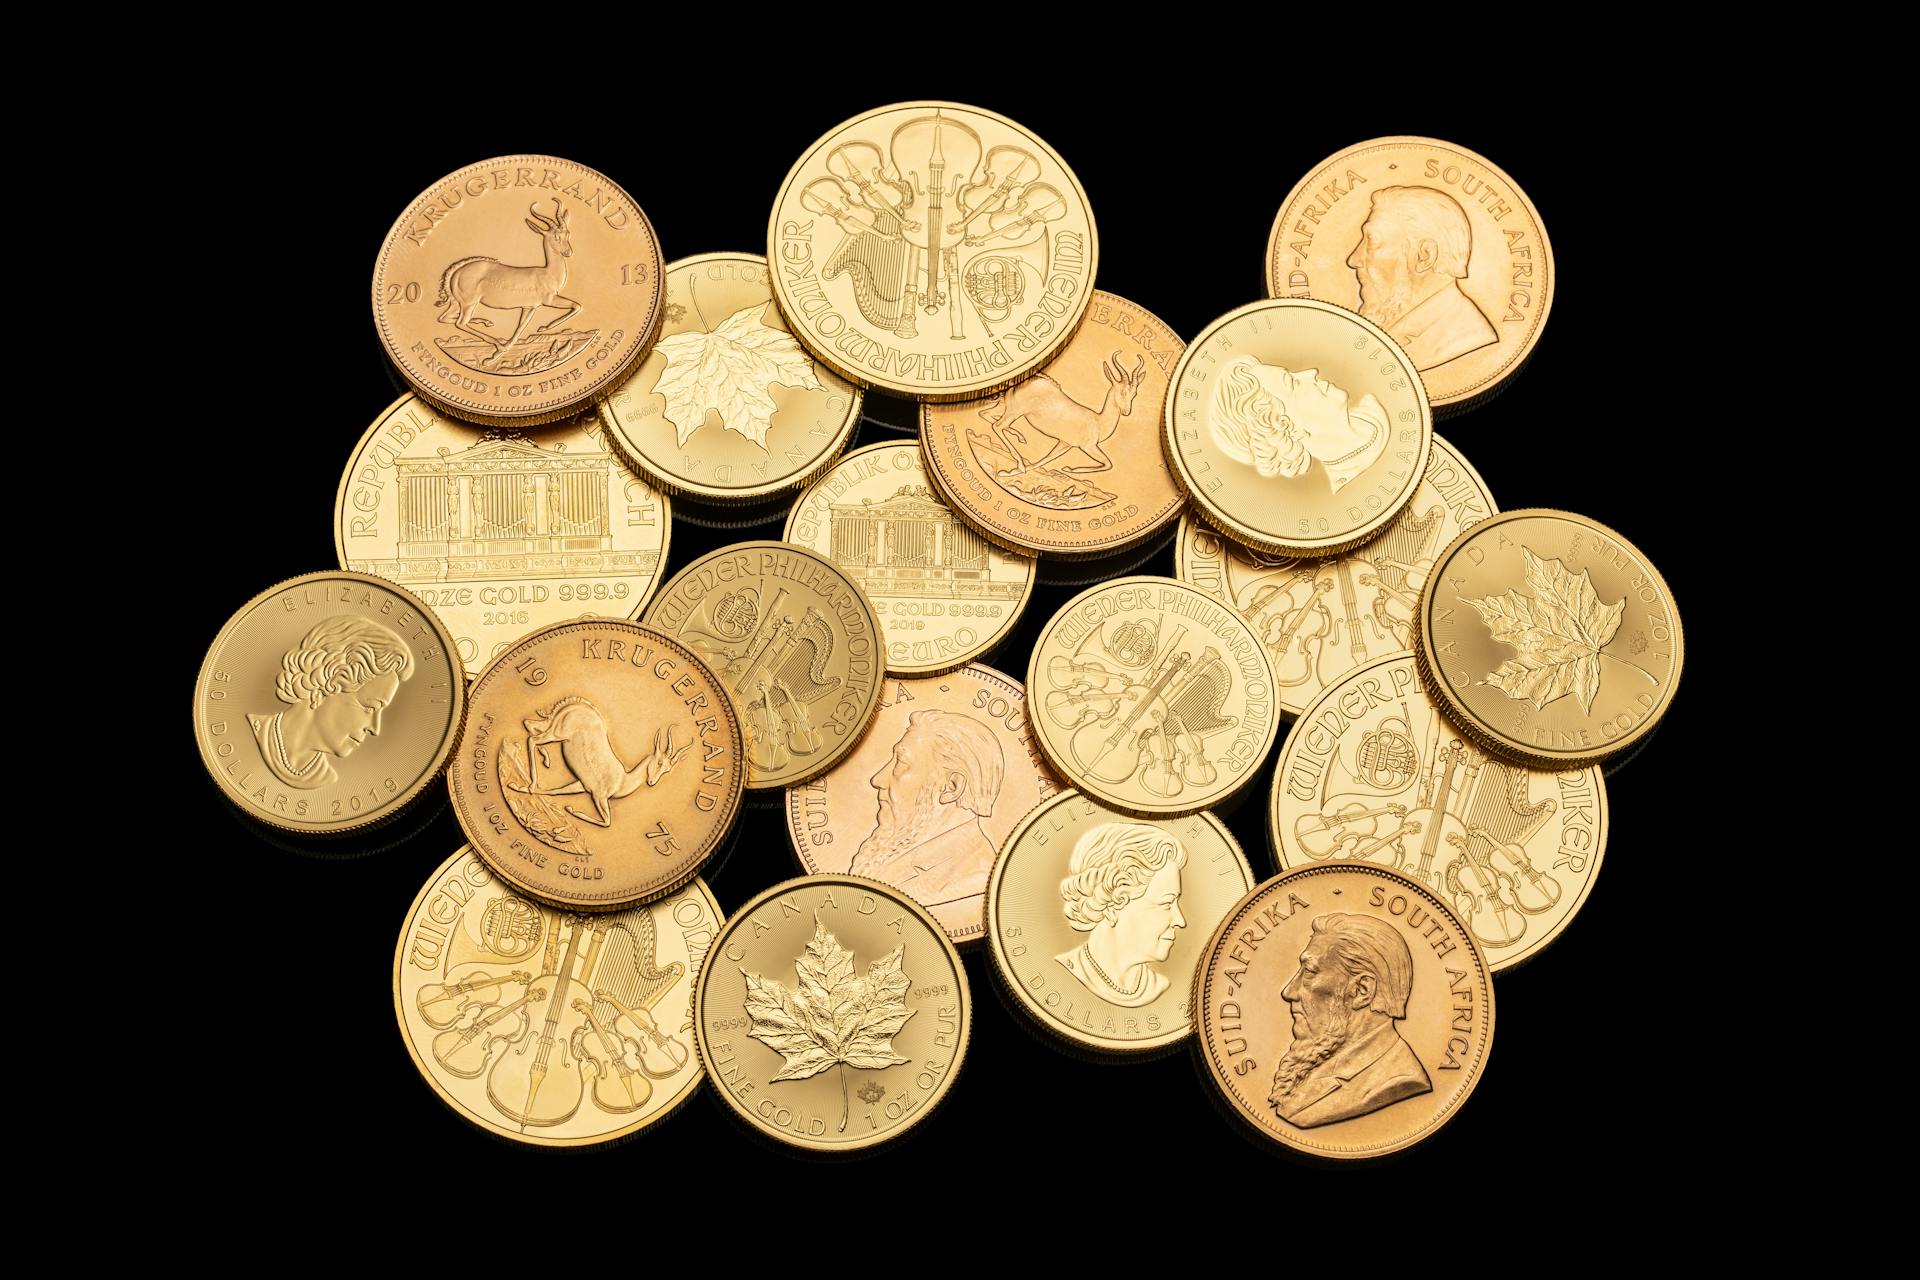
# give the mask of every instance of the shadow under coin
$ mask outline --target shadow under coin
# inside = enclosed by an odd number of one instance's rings
[[[990,954],[983,954],[984,967],[993,975],[984,985],[991,989],[1007,1017],[1030,1040],[1043,1046],[1048,1050],[1079,1062],[1101,1066],[1124,1066],[1166,1058],[1182,1051],[1189,1042],[1184,1040],[1155,1049],[1132,1052],[1104,1052],[1072,1040],[1053,1030],[1020,1002],[1000,964],[996,963]]]
[[[1658,736],[1664,726],[1664,716],[1641,740],[1626,751],[1601,762],[1601,769],[1603,777],[1609,780],[1639,757]]]
[[[870,425],[892,432],[918,434],[920,423],[920,407],[917,401],[871,389],[864,393],[862,427]]]
[[[683,521],[702,528],[718,530],[743,530],[765,525],[784,522],[798,494],[784,493],[769,498],[750,502],[719,504],[701,501],[695,497],[682,494],[672,498],[672,516],[675,522]]]
[[[1150,572],[1172,577],[1172,563],[1150,569],[1146,566],[1170,549],[1177,532],[1177,524],[1139,545],[1100,557],[1069,559],[1041,556],[1037,568],[1037,582],[1043,586],[1083,587],[1118,577],[1141,572]]]
[[[447,808],[448,793],[444,785],[429,785],[416,799],[396,813],[368,827],[337,835],[318,833],[306,837],[257,821],[231,804],[221,792],[221,806],[238,827],[269,846],[317,861],[348,861],[388,852],[412,841],[426,832]]]

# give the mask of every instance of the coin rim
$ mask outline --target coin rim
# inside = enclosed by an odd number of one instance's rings
[[[399,594],[429,622],[450,660],[449,670],[463,673],[464,668],[449,632],[433,610],[406,589],[383,578],[346,569],[314,571],[286,578],[252,597],[230,616],[204,654],[194,687],[195,739],[201,761],[222,797],[248,818],[292,834],[319,837],[342,835],[379,825],[402,814],[444,771],[463,732],[467,706],[465,678],[449,681],[453,706],[446,737],[415,780],[388,805],[359,821],[337,826],[318,827],[297,825],[266,813],[257,814],[244,807],[230,794],[200,733],[201,707],[207,693],[214,656],[241,622],[259,606],[288,589],[321,579],[345,579]]]
[[[721,954],[734,931],[761,906],[785,894],[812,888],[844,886],[875,891],[916,917],[943,950],[953,972],[960,1002],[960,1030],[951,1063],[937,1092],[894,1128],[865,1136],[852,1142],[819,1145],[798,1141],[786,1131],[763,1123],[760,1117],[717,1083],[720,1078],[708,1049],[704,1027],[707,991],[715,966],[709,962],[702,965],[694,994],[693,1035],[705,1074],[716,1082],[712,1092],[755,1132],[801,1150],[831,1155],[868,1149],[890,1143],[925,1121],[949,1096],[963,1068],[970,1043],[973,1017],[971,993],[963,960],[941,926],[908,894],[882,882],[848,873],[821,873],[787,879],[756,893],[721,924],[710,947],[708,955]]]
[[[1270,298],[1237,307],[1214,320],[1188,344],[1170,382],[1162,417],[1161,444],[1169,466],[1194,511],[1228,538],[1269,553],[1304,558],[1326,558],[1352,551],[1377,536],[1409,502],[1425,475],[1430,460],[1434,418],[1423,380],[1402,348],[1376,325],[1356,313],[1332,303],[1309,298]],[[1176,442],[1175,406],[1180,383],[1192,357],[1216,332],[1247,315],[1278,307],[1322,310],[1357,324],[1398,357],[1416,392],[1421,414],[1421,441],[1418,458],[1405,492],[1353,531],[1316,541],[1292,542],[1281,540],[1211,507],[1197,482],[1187,471]]]
[[[449,769],[446,781],[457,825],[477,855],[498,877],[524,895],[554,909],[591,914],[615,911],[646,904],[672,893],[696,875],[723,841],[738,815],[743,799],[743,788],[731,788],[725,811],[705,848],[666,880],[644,884],[628,896],[597,901],[568,900],[531,887],[513,870],[502,870],[502,861],[473,834],[456,781],[460,771]],[[532,632],[491,659],[472,683],[476,696],[481,682],[491,677],[495,668],[537,641],[542,643],[567,629],[586,626],[630,627],[645,631],[649,641],[661,640],[696,667],[718,691],[726,691],[718,678],[704,662],[673,637],[629,619],[586,617],[561,621]],[[743,735],[729,699],[726,718],[731,729],[734,757],[742,764],[736,775],[744,779]]]
[[[1243,794],[1263,769],[1277,739],[1282,712],[1275,693],[1270,729],[1260,751],[1237,784],[1197,805],[1177,804],[1161,809],[1121,802],[1095,791],[1062,764],[1037,726],[1033,734],[1048,762],[1062,779],[1108,808],[1138,818],[1177,818],[1228,805],[1234,798]],[[1036,686],[1036,665],[1050,635],[1061,616],[1078,606],[1085,597],[1118,587],[1142,583],[1177,586],[1196,595],[1209,604],[1222,609],[1247,632],[1266,671],[1270,690],[1276,685],[1271,663],[1263,642],[1236,612],[1202,591],[1176,579],[1155,575],[1129,575],[1090,585],[1063,603],[1041,628],[1029,658],[1026,686],[1030,703]],[[1039,726],[1038,718],[1029,716],[1029,724]]]
[[[1414,880],[1388,868],[1344,862],[1325,862],[1283,871],[1256,886],[1230,909],[1210,938],[1194,978],[1195,1035],[1208,1080],[1235,1118],[1268,1140],[1305,1155],[1328,1160],[1363,1160],[1383,1157],[1409,1148],[1435,1135],[1461,1111],[1482,1082],[1496,1029],[1493,972],[1482,947],[1445,901]],[[1426,1124],[1383,1145],[1343,1149],[1311,1144],[1267,1126],[1257,1114],[1250,1113],[1224,1084],[1232,1067],[1220,1059],[1216,1047],[1203,1030],[1207,1011],[1207,981],[1222,942],[1255,899],[1289,881],[1328,873],[1375,874],[1412,890],[1446,915],[1478,961],[1481,1007],[1485,1012],[1486,1030],[1474,1072],[1464,1090]]]
[[[1308,169],[1280,203],[1271,228],[1263,265],[1263,284],[1270,298],[1285,297],[1277,284],[1276,260],[1287,214],[1314,178],[1344,159],[1381,146],[1424,146],[1466,157],[1504,181],[1528,213],[1540,239],[1545,266],[1546,284],[1536,322],[1512,359],[1483,378],[1462,388],[1459,392],[1431,398],[1432,409],[1450,408],[1465,411],[1488,397],[1519,372],[1537,346],[1550,312],[1557,273],[1545,221],[1523,188],[1499,166],[1475,151],[1455,143],[1418,135],[1389,135],[1360,142],[1332,153]]]
[[[966,103],[931,99],[897,101],[848,117],[805,148],[779,184],[768,220],[768,262],[779,261],[779,228],[785,199],[800,171],[827,143],[855,126],[877,116],[900,110],[932,109],[965,111],[1000,123],[1031,142],[1053,160],[1070,183],[1085,214],[1088,230],[1086,281],[1082,299],[1072,317],[1059,325],[1060,337],[1001,378],[957,389],[928,391],[867,373],[855,373],[812,345],[800,326],[793,326],[794,334],[813,357],[862,389],[876,388],[914,401],[942,403],[980,398],[1031,375],[1069,342],[1089,309],[1097,278],[1099,236],[1092,205],[1076,173],[1052,145],[1024,125],[993,111]],[[779,271],[770,272],[775,281],[774,298],[783,316],[791,313],[788,299],[783,298]]]
[[[1674,593],[1654,563],[1637,546],[1604,523],[1581,514],[1553,508],[1528,507],[1500,513],[1464,530],[1439,554],[1421,596],[1413,652],[1422,683],[1451,721],[1481,748],[1502,759],[1540,769],[1561,771],[1599,764],[1641,742],[1666,717],[1675,696],[1684,661],[1684,633]],[[1550,518],[1570,521],[1602,533],[1627,550],[1652,578],[1667,601],[1675,653],[1668,682],[1657,709],[1599,752],[1544,753],[1512,741],[1488,726],[1434,670],[1427,655],[1434,640],[1430,633],[1436,585],[1444,580],[1445,567],[1469,540],[1501,523],[1528,518]]]
[[[1032,597],[1038,572],[1037,558],[1029,551],[1014,553],[1029,562],[1025,588],[1005,625],[987,640],[955,661],[943,658],[925,667],[894,667],[888,658],[887,674],[907,679],[931,677],[955,671],[1006,642],[1017,627]],[[910,440],[882,440],[848,451],[836,458],[828,471],[819,475],[796,496],[783,526],[781,541],[794,545],[791,536],[801,508],[813,494],[814,489],[831,478],[833,469],[861,455],[884,449],[914,449],[919,453],[923,478],[927,475],[926,452]],[[884,623],[881,638],[885,642]],[[945,502],[950,511],[953,504]],[[995,551],[1005,551],[996,545]]]
[[[997,906],[1007,867],[1022,837],[1059,802],[1085,798],[1102,810],[1115,811],[1077,788],[1067,787],[1034,805],[1004,842],[994,862],[986,892],[985,931],[997,975],[1018,1004],[1037,1026],[1072,1046],[1122,1058],[1136,1058],[1176,1046],[1195,1034],[1197,1019],[1193,1014],[1178,1028],[1149,1039],[1121,1041],[1104,1039],[1050,1017],[1030,996],[1014,974],[999,927]],[[1224,821],[1209,809],[1185,816],[1202,820],[1224,839],[1245,874],[1243,893],[1235,898],[1229,912],[1257,881],[1246,853]],[[1203,958],[1213,938],[1210,930],[1200,953]],[[1165,818],[1160,821],[1181,821],[1185,818]],[[1191,998],[1191,980],[1186,984]]]

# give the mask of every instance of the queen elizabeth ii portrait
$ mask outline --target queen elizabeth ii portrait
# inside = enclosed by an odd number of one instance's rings
[[[380,623],[361,617],[343,614],[316,624],[284,657],[274,693],[288,707],[278,712],[247,716],[268,769],[285,785],[310,790],[331,784],[338,777],[332,758],[347,756],[381,730],[383,713],[416,666],[403,638]]]
[[[1390,436],[1388,412],[1372,394],[1364,393],[1356,400],[1311,368],[1296,372],[1241,355],[1223,364],[1208,415],[1213,440],[1230,459],[1255,468],[1262,477],[1300,478],[1317,462],[1334,494],[1365,471],[1384,453]]]
[[[1170,980],[1154,966],[1167,959],[1186,920],[1180,909],[1181,873],[1188,856],[1179,841],[1162,829],[1141,823],[1107,822],[1088,830],[1076,843],[1060,888],[1066,922],[1085,937],[1079,946],[1054,958],[1091,994],[1108,1003],[1127,1008],[1146,1006],[1165,992]]]

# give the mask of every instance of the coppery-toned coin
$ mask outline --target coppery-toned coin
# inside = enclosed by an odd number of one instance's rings
[[[1175,475],[1201,517],[1236,541],[1272,555],[1327,556],[1351,550],[1379,534],[1409,501],[1426,470],[1432,435],[1431,411],[1421,381],[1404,352],[1375,325],[1340,307],[1304,299],[1275,299],[1238,308],[1215,321],[1190,344],[1176,369],[1167,399],[1163,441]]]
[[[1215,931],[1196,974],[1197,1037],[1206,1075],[1225,1097],[1234,1114],[1265,1136],[1308,1156],[1358,1160],[1386,1155],[1426,1140],[1457,1113],[1483,1075],[1494,1031],[1494,991],[1486,956],[1444,899],[1403,875],[1361,863],[1304,866],[1265,882],[1241,900]]]
[[[886,639],[886,668],[892,675],[915,676],[951,670],[995,648],[1016,625],[1032,593],[1036,570],[1033,556],[1001,550],[956,518],[942,498],[928,487],[920,446],[910,442],[869,445],[846,456],[795,502],[786,524],[784,539],[828,556],[860,587],[874,607]]]
[[[1411,652],[1401,652],[1348,671],[1319,695],[1282,746],[1269,802],[1269,834],[1281,870],[1332,860],[1368,861],[1401,872],[1448,901],[1499,972],[1528,960],[1561,934],[1588,897],[1605,853],[1609,823],[1605,783],[1597,766],[1543,771],[1504,762],[1479,750],[1441,713],[1422,688]]]
[[[783,882],[756,896],[727,921],[714,945],[713,962],[701,968],[695,996],[695,1034],[700,1057],[720,1099],[752,1129],[773,1139],[817,1152],[847,1152],[894,1140],[931,1114],[950,1090],[965,1058],[971,1029],[971,999],[963,964],[943,930],[910,896],[880,882],[856,876],[824,874]]]
[[[1613,530],[1587,517],[1548,509],[1524,509],[1497,516],[1464,532],[1442,551],[1420,605],[1415,651],[1426,688],[1466,733],[1487,750],[1542,769],[1574,769],[1628,749],[1651,732],[1672,701],[1683,659],[1682,628],[1667,584],[1642,553]]]
[[[619,384],[652,343],[662,316],[662,255],[653,227],[632,197],[604,175],[568,160],[542,155],[509,155],[475,163],[441,179],[416,198],[397,219],[382,244],[373,277],[372,310],[384,349],[414,390],[453,416],[499,426],[552,422],[578,412]]]
[[[633,373],[598,409],[614,440],[641,472],[667,491],[715,502],[750,502],[806,486],[839,455],[860,420],[862,392],[803,351],[773,304],[766,260],[757,254],[715,253],[681,259],[667,265],[665,317],[658,340]]]
[[[503,880],[529,896],[564,909],[599,912],[629,907],[669,893],[693,877],[725,836],[740,806],[746,773],[740,725],[716,675],[686,646],[653,628],[623,620],[583,619],[544,628],[499,655],[473,680],[468,721],[449,779],[456,819],[479,855]]]
[[[1032,810],[1010,836],[993,868],[987,900],[987,933],[996,970],[1023,1009],[1042,1027],[1076,1045],[1108,1053],[1138,1053],[1174,1045],[1192,1033],[1193,974],[1214,928],[1254,884],[1254,875],[1230,830],[1211,813],[1143,821],[1111,810],[1071,789]]]
[[[1523,191],[1496,165],[1463,147],[1425,137],[1388,137],[1357,143],[1315,166],[1283,200],[1270,234],[1265,280],[1270,296],[1311,297],[1355,310],[1380,327],[1403,348],[1419,373],[1436,410],[1465,407],[1493,392],[1520,368],[1537,343],[1551,307],[1555,277],[1551,248],[1541,217]]]
[[[923,400],[969,399],[1024,378],[1047,363],[1073,333],[1091,300],[1099,245],[1087,197],[1067,165],[1046,143],[1011,120],[976,107],[932,101],[895,104],[869,111],[834,128],[804,153],[783,181],[770,218],[768,259],[774,264],[774,295],[799,340],[819,359],[856,384]]]
[[[1041,371],[986,400],[922,406],[921,443],[938,484],[962,517],[999,544],[1054,556],[1108,555],[1145,541],[1174,521],[1186,498],[1169,473],[1159,437],[1168,380],[1185,345],[1151,312],[1115,295],[1097,290],[1085,319],[1063,350]]]
[[[430,876],[407,913],[394,954],[393,999],[402,1039],[428,1087],[461,1118],[499,1137],[540,1146],[583,1146],[622,1140],[663,1119],[695,1092],[705,1073],[691,1047],[694,982],[720,926],[721,912],[704,882],[696,878],[668,897],[617,912],[587,915],[556,911],[517,894],[465,845]]]
[[[466,707],[465,678],[449,631],[417,597],[381,578],[347,571],[323,571],[289,579],[252,598],[228,620],[207,652],[196,681],[193,716],[200,755],[223,796],[251,818],[299,835],[339,834],[391,818],[442,774],[461,728]]]
[[[713,669],[737,710],[746,741],[748,789],[779,788],[799,784],[827,770],[851,750],[874,716],[885,672],[884,638],[873,605],[845,573],[818,552],[784,542],[754,541],[721,548],[687,565],[664,587],[644,616],[645,623],[681,640]]]
[[[1064,781],[1115,809],[1148,816],[1177,816],[1220,805],[1249,785],[1274,742],[1279,722],[1271,665],[1260,641],[1236,613],[1194,588],[1163,577],[1128,577],[1088,589],[1065,604],[1042,630],[1028,667],[1026,686],[1033,709],[1029,718],[1043,751]]]
[[[1459,533],[1498,510],[1482,479],[1465,459],[1436,434],[1427,471],[1411,500],[1385,530],[1356,550],[1334,557],[1315,559],[1268,555],[1235,543],[1189,513],[1182,517],[1175,555],[1176,577],[1231,605],[1262,639],[1274,667],[1279,699],[1286,713],[1297,716],[1321,691],[1354,669],[1387,654],[1410,649],[1418,599],[1430,576],[1436,555]]]
[[[670,540],[671,512],[667,498],[630,472],[606,447],[598,418],[591,414],[538,430],[477,428],[442,415],[416,395],[405,395],[387,407],[367,430],[342,476],[334,513],[336,549],[343,567],[401,582],[430,605],[451,631],[466,674],[474,675],[499,652],[543,625],[584,615],[636,617],[660,582]]]
[[[1061,786],[1033,738],[1021,685],[998,671],[977,662],[940,676],[887,682],[878,713],[856,750],[832,770],[786,793],[787,825],[799,861],[808,872],[846,872],[879,880],[907,892],[925,907],[956,944],[979,939],[983,931],[985,889],[995,857],[1024,815]]]

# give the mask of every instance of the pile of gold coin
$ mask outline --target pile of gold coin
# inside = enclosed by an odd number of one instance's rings
[[[1342,1159],[1399,1152],[1438,1131],[1474,1091],[1492,1048],[1496,974],[1539,954],[1587,901],[1608,843],[1604,762],[1643,743],[1673,701],[1683,647],[1667,583],[1631,542],[1592,518],[1538,506],[1501,512],[1469,460],[1433,426],[1496,393],[1540,342],[1556,279],[1545,227],[1520,187],[1483,156],[1423,137],[1376,138],[1327,158],[1286,196],[1266,250],[1267,298],[1233,309],[1185,342],[1143,305],[1095,288],[1100,246],[1088,192],[1048,143],[988,109],[928,101],[880,107],[834,127],[792,165],[770,212],[764,254],[723,249],[667,261],[641,204],[603,174],[551,155],[503,155],[451,173],[405,206],[376,259],[371,300],[380,342],[412,392],[380,411],[345,458],[333,519],[339,563],[255,593],[213,640],[195,688],[195,736],[215,786],[252,822],[315,842],[391,822],[442,778],[466,843],[439,862],[402,921],[391,987],[401,1038],[431,1091],[468,1122],[518,1143],[583,1146],[635,1135],[708,1083],[750,1132],[820,1153],[896,1140],[960,1086],[975,1006],[958,948],[983,944],[1004,997],[1049,1046],[1110,1065],[1189,1045],[1205,1081],[1249,1131],[1304,1155]],[[800,874],[727,911],[700,876],[754,804],[781,806]],[[1221,817],[1264,781],[1275,876],[1263,881]],[[919,436],[849,449],[870,391],[916,402]],[[747,538],[676,565],[669,557],[674,520],[733,530],[784,519],[780,538]],[[1042,582],[1078,584],[1027,654],[993,665]],[[1175,578],[1128,572],[1171,541]]]

